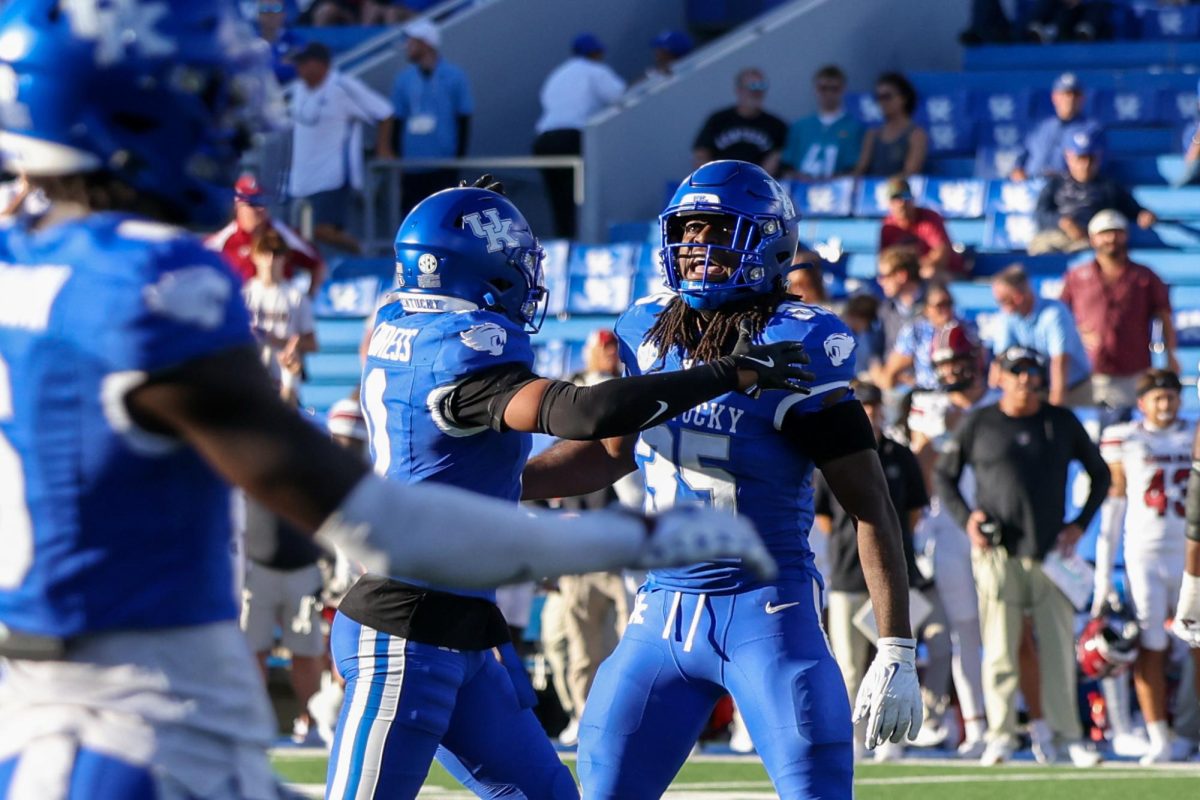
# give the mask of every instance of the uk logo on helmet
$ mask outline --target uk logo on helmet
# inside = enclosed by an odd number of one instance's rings
[[[514,220],[510,218],[500,218],[498,210],[493,208],[484,210],[481,215],[487,219],[486,223],[482,222],[480,213],[476,212],[463,216],[463,222],[476,237],[487,240],[487,252],[491,253],[500,251],[507,247],[519,247],[521,242],[510,230],[513,224]]]

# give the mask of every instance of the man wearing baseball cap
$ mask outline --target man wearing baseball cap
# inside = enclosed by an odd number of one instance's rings
[[[250,255],[255,235],[268,227],[277,230],[289,249],[289,257],[284,269],[284,278],[292,279],[298,270],[310,273],[309,294],[314,296],[324,277],[325,265],[319,252],[293,229],[271,215],[269,204],[272,198],[254,175],[247,173],[238,178],[234,188],[234,218],[223,228],[207,237],[205,244],[210,249],[220,253],[245,282],[256,275],[256,269]]]
[[[405,54],[409,65],[396,75],[391,97],[395,115],[380,123],[376,152],[379,158],[442,159],[464,157],[467,153],[474,102],[465,71],[441,56],[441,32],[430,20],[420,19],[405,25]],[[401,217],[431,193],[457,185],[459,173],[452,169],[410,168],[404,169],[401,175]]]
[[[1063,151],[1069,131],[1084,124],[1096,125],[1086,117],[1084,110],[1085,88],[1075,73],[1067,72],[1060,75],[1054,82],[1050,95],[1055,114],[1040,121],[1027,136],[1010,177],[1013,181],[1023,181],[1029,178],[1045,177],[1051,174],[1064,172],[1066,168]]]
[[[1158,220],[1154,213],[1142,207],[1127,188],[1101,172],[1103,157],[1102,131],[1090,124],[1073,127],[1067,134],[1063,150],[1067,165],[1067,173],[1051,176],[1039,195],[1036,208],[1036,216],[1039,231],[1029,243],[1029,254],[1034,255],[1051,252],[1075,252],[1090,247],[1087,231],[1088,224],[1096,214],[1105,209],[1114,209],[1128,218],[1135,218],[1139,227],[1148,228]]]
[[[1161,323],[1168,368],[1177,373],[1179,366],[1175,356],[1176,340],[1168,287],[1152,269],[1129,259],[1127,221],[1121,213],[1113,209],[1104,209],[1091,218],[1087,231],[1096,258],[1069,270],[1060,299],[1071,309],[1093,367],[1093,394],[1095,402],[1116,409],[1131,409],[1136,403],[1137,376],[1150,368],[1151,326],[1156,319]]]
[[[942,217],[937,211],[917,205],[908,181],[903,178],[892,178],[886,185],[889,212],[882,222],[879,247],[880,251],[892,246],[901,245],[913,247],[917,251],[921,266],[921,277],[927,279],[945,275],[962,276],[965,272],[962,255],[954,251]]]

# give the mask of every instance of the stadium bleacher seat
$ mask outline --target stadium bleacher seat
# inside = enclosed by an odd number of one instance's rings
[[[973,153],[975,146],[975,126],[966,118],[946,123],[932,123],[928,125],[929,148],[930,154],[938,156],[968,154]]]
[[[1154,156],[1161,153],[1175,151],[1178,147],[1180,137],[1175,127],[1150,126],[1114,128],[1105,131],[1105,151],[1109,158],[1116,158],[1132,156]]]
[[[805,217],[844,217],[852,214],[854,198],[854,180],[850,178],[840,178],[835,180],[816,183],[807,183],[796,181],[789,181],[786,186],[800,214]]]
[[[975,253],[972,270],[972,275],[978,278],[988,277],[1015,263],[1020,263],[1031,276],[1058,276],[1063,274],[1068,267],[1069,257],[1064,254],[1049,254],[1030,256],[1022,251],[1003,251],[991,252],[984,251]]]
[[[624,311],[633,299],[633,287],[637,261],[642,245],[635,243],[617,243],[601,245],[576,245],[570,249],[568,264],[569,285],[566,310],[571,313],[618,313]]]
[[[968,282],[954,282],[949,286],[951,294],[954,299],[956,312],[973,318],[978,311],[993,310],[997,307],[990,283]]]
[[[878,257],[872,253],[850,253],[846,259],[845,273],[847,278],[852,278],[867,281],[874,281],[878,271]]]
[[[1158,215],[1160,219],[1173,220],[1200,220],[1200,187],[1171,188],[1163,187],[1142,186],[1134,188],[1133,193],[1138,202]]]
[[[992,91],[982,90],[971,92],[972,101],[971,106],[973,117],[981,121],[996,124],[1011,124],[1024,125],[1029,123],[1032,101],[1032,93],[1028,90],[1015,91],[1002,89]]]
[[[365,323],[363,318],[338,318],[330,319],[318,318],[316,333],[319,345],[322,351],[350,350],[356,352],[363,338],[365,329]]]
[[[570,242],[566,240],[550,240],[541,243],[545,254],[543,265],[544,278],[548,291],[547,314],[553,317],[566,312],[569,287],[568,276],[568,262]]]
[[[1151,7],[1142,9],[1141,20],[1141,35],[1143,39],[1195,40],[1200,37],[1200,8],[1189,6],[1167,6],[1158,8]]]
[[[993,212],[988,214],[986,231],[984,237],[984,246],[990,249],[1007,250],[1024,250],[1036,232],[1036,222],[1031,214]]]
[[[921,198],[920,205],[935,210],[947,219],[966,219],[983,217],[987,184],[982,180],[969,179],[932,178],[925,181]]]
[[[864,124],[869,126],[878,125],[883,121],[882,114],[871,92],[863,92],[861,93],[846,93],[844,100],[847,111]]]
[[[361,375],[362,367],[357,350],[344,352],[336,351],[320,351],[310,354],[306,359],[306,369],[310,381],[324,383],[356,383]]]
[[[976,142],[980,145],[998,149],[1009,150],[1021,147],[1025,136],[1025,127],[1021,124],[1014,122],[995,122],[984,119],[976,122]]]
[[[1045,183],[1045,179],[1035,178],[1020,182],[1004,180],[993,180],[988,183],[986,202],[986,209],[990,212],[1029,214],[1035,210],[1038,195]]]
[[[983,179],[990,179],[1007,178],[1016,166],[1020,150],[1014,147],[1002,147],[980,146],[977,150],[974,168],[974,176]]]
[[[968,178],[975,177],[975,159],[971,157],[942,157],[932,156],[927,163],[926,171],[930,176],[961,178]]]
[[[1200,253],[1159,249],[1155,250],[1135,250],[1130,251],[1130,260],[1151,267],[1169,285],[1200,285]],[[1091,261],[1094,257],[1091,250],[1071,256],[1069,263],[1069,268]]]
[[[887,195],[887,188],[888,178],[872,177],[867,177],[859,180],[855,190],[853,212],[855,216],[878,218],[886,216],[889,210],[889,201]],[[909,180],[909,186],[917,203],[921,204],[925,186],[925,178],[921,176],[912,176]]]
[[[929,93],[919,97],[918,119],[924,124],[933,125],[954,123],[971,117],[970,95],[966,91],[958,90],[935,93]]]

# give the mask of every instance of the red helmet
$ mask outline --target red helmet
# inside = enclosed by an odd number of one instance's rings
[[[964,323],[954,320],[941,327],[935,335],[931,347],[931,359],[937,373],[940,386],[944,391],[958,391],[969,387],[983,371],[983,349],[975,333]],[[939,368],[947,364],[954,365],[946,368]]]
[[[1085,627],[1077,644],[1077,660],[1084,675],[1090,679],[1101,679],[1122,673],[1137,659],[1139,635],[1137,623],[1126,614],[1111,613],[1090,620]]]

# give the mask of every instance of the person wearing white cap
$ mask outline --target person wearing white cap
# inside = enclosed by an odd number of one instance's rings
[[[1094,402],[1116,409],[1131,409],[1137,402],[1136,385],[1138,376],[1151,366],[1151,325],[1156,320],[1161,324],[1168,369],[1178,373],[1179,365],[1176,356],[1176,339],[1168,287],[1150,267],[1130,261],[1128,246],[1128,220],[1115,209],[1102,209],[1090,219],[1087,231],[1096,258],[1071,269],[1066,276],[1060,300],[1070,308],[1093,368],[1092,382]]]
[[[465,157],[468,147],[474,103],[466,72],[441,57],[441,33],[437,25],[428,20],[418,19],[405,26],[405,54],[409,65],[397,74],[392,91],[393,117],[381,123],[376,152],[377,157],[414,159],[457,158]],[[457,185],[457,172],[451,169],[405,168],[401,174],[401,207],[397,213],[404,215],[421,200],[434,192]]]

